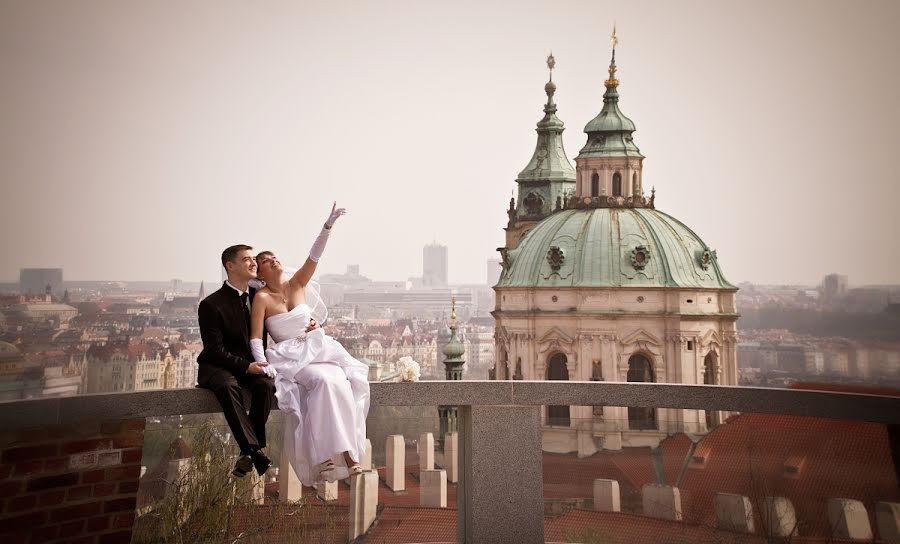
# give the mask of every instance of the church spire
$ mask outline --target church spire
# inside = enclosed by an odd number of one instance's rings
[[[620,82],[617,76],[616,53],[619,40],[615,24],[611,38],[611,56],[607,78],[604,82],[603,106],[600,113],[586,125],[584,131],[587,135],[587,141],[576,158],[576,167],[578,171],[578,181],[576,195],[581,206],[593,207],[620,206],[642,207],[646,205],[642,190],[642,161],[644,157],[634,142],[632,134],[636,131],[636,126],[619,108],[619,96],[618,89]]]
[[[557,106],[555,102],[555,94],[557,87],[551,78],[556,65],[556,60],[552,53],[546,58],[546,64],[549,70],[549,79],[544,88],[547,98],[543,109],[544,115],[537,125],[538,138],[532,158],[516,179],[519,188],[514,217],[515,221],[537,221],[549,215],[557,208],[557,201],[565,199],[566,193],[574,190],[575,171],[567,157],[563,146],[562,135],[565,125],[557,116]]]

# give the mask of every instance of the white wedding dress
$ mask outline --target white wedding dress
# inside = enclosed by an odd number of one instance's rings
[[[285,433],[285,451],[289,453],[290,461],[300,481],[307,486],[313,486],[318,476],[317,466],[329,459],[333,460],[336,470],[325,473],[329,480],[349,477],[349,471],[342,453],[347,450],[354,461],[361,462],[365,454],[366,422],[370,401],[367,365],[353,358],[340,343],[325,334],[321,328],[305,334],[312,312],[309,305],[301,304],[288,312],[271,316],[265,322],[267,330],[275,343],[265,351],[267,360],[276,371],[275,384],[279,409],[285,413],[287,429],[293,430]]]

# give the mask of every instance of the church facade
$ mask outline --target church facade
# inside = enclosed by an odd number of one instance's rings
[[[500,248],[502,273],[495,288],[496,360],[491,379],[659,382],[691,384],[737,384],[735,287],[724,278],[715,253],[686,224],[656,208],[655,188],[647,198],[642,169],[644,158],[634,141],[635,124],[620,111],[614,44],[602,111],[584,127],[588,139],[571,166],[562,144],[563,123],[557,118],[552,77],[553,57],[547,58],[551,73],[543,119],[537,124],[537,144],[532,159],[517,178],[518,196],[510,200],[505,246]],[[653,446],[671,432],[703,433],[726,415],[693,410],[615,407],[547,406],[544,413],[544,450],[591,456],[598,448],[615,449],[632,446]]]

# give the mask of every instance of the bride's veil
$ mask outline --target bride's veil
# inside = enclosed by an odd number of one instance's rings
[[[311,308],[311,317],[317,321],[320,325],[324,325],[328,315],[327,308],[321,297],[321,289],[319,283],[311,280],[308,283],[305,289],[306,301],[307,305]],[[288,267],[284,267],[283,272],[283,280],[288,281],[297,272],[298,268]]]
[[[319,283],[311,280],[307,285],[305,291],[307,305],[311,307],[311,317],[317,321],[320,325],[324,325],[328,314],[327,308],[321,296],[321,289]],[[288,267],[284,267],[283,272],[283,280],[288,281],[297,272],[298,268]],[[265,286],[265,282],[258,279],[254,279],[250,281],[250,286],[256,289],[260,289]]]

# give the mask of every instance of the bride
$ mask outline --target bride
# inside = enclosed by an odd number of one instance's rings
[[[256,293],[252,306],[250,344],[256,362],[267,362],[266,372],[274,378],[279,408],[285,413],[287,428],[294,431],[286,433],[284,445],[298,478],[304,485],[311,486],[317,481],[341,479],[362,471],[359,462],[365,454],[366,420],[370,402],[367,365],[356,360],[335,340],[318,328],[307,333],[305,331],[315,311],[324,308],[312,278],[334,222],[347,212],[335,204],[304,265],[292,275],[288,274],[274,253],[267,251],[257,255],[258,276],[266,285]],[[262,341],[265,329],[276,343],[264,351]]]

